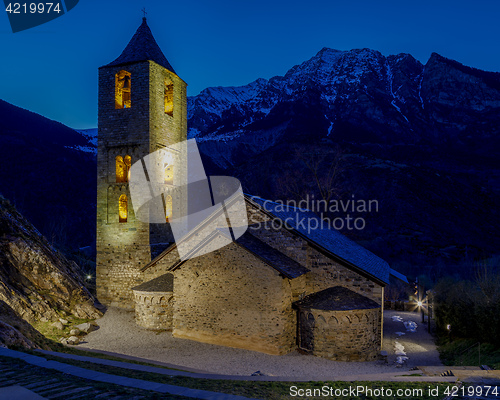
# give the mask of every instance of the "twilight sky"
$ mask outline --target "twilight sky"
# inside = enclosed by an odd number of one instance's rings
[[[433,51],[471,66],[492,71],[500,71],[500,23],[500,1],[496,0],[421,0],[417,1],[385,0],[311,0],[307,1],[257,0],[204,0],[80,0],[79,4],[66,15],[36,28],[12,34],[5,11],[0,10],[0,99],[59,121],[73,128],[91,128],[97,126],[97,68],[115,59],[122,51],[140,24],[142,16],[141,9],[146,6],[149,26],[162,50],[176,71],[188,84],[188,95],[195,95],[208,86],[244,85],[260,77],[265,78],[284,74],[289,68],[310,58],[323,47],[345,50],[368,47],[380,51],[385,55],[407,52],[425,63]]]

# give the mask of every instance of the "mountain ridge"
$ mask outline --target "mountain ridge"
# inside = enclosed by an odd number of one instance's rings
[[[482,107],[493,106],[497,108],[500,103],[498,82],[500,73],[483,71],[466,66],[433,52],[425,66],[406,52],[385,57],[380,52],[364,48],[345,51],[323,48],[312,58],[291,68],[282,76],[276,76],[268,80],[260,79],[243,86],[223,88],[207,88],[198,95],[188,98],[189,136],[205,142],[211,139],[226,141],[231,138],[241,136],[242,127],[252,131],[254,122],[266,119],[280,103],[303,100],[304,95],[312,96],[315,89],[322,93],[317,100],[324,110],[326,129],[328,136],[342,130],[342,123],[349,124],[353,118],[360,119],[361,113],[356,113],[359,104],[365,103],[364,112],[370,104],[373,114],[379,113],[390,119],[394,134],[384,137],[375,137],[375,142],[400,140],[404,143],[435,140],[438,133],[443,133],[443,126],[437,126],[442,116],[429,114],[425,108],[426,102],[428,108],[441,100],[438,93],[432,93],[433,78],[442,79],[435,71],[443,73],[443,66],[450,66],[456,76],[458,72],[467,73],[478,80],[473,83],[488,92],[491,102]],[[364,129],[363,124],[357,123],[357,130]],[[377,123],[377,116],[373,115],[372,124]],[[476,109],[478,113],[484,110]],[[372,125],[372,140],[374,130]]]

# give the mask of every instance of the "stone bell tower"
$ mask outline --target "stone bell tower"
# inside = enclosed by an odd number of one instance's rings
[[[181,202],[175,190],[185,184],[180,166],[172,162],[162,165],[166,187],[172,187],[163,196],[165,215],[165,224],[151,224],[136,219],[129,188],[130,166],[161,148],[169,152],[169,146],[187,140],[186,83],[177,75],[157,44],[144,17],[142,23],[120,56],[112,62],[99,68],[98,127],[97,190],[97,295],[101,303],[128,309],[133,309],[132,287],[142,283],[141,269],[174,239],[168,223],[175,215]]]

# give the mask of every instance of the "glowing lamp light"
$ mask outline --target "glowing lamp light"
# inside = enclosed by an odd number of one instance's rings
[[[448,332],[449,331],[451,330],[451,326],[449,323],[446,328],[447,328]]]
[[[87,275],[86,278],[87,280],[91,280],[92,279],[92,275]]]
[[[423,304],[422,301],[418,301],[417,304],[420,308]]]

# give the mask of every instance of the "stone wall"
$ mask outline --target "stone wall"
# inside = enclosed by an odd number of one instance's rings
[[[136,323],[144,328],[156,330],[172,330],[173,306],[173,292],[158,292],[140,291],[134,290],[135,312]]]
[[[313,347],[311,353],[314,355],[338,361],[364,361],[375,360],[379,354],[380,348],[381,326],[379,322],[381,314],[381,308],[374,309],[342,311],[332,311],[311,309],[307,310],[299,310],[302,315],[301,321],[308,321],[311,334]]]
[[[174,284],[175,292],[173,327],[173,336],[214,344],[240,348],[274,354],[285,354],[295,347],[295,332],[296,328],[294,312],[291,307],[292,298],[289,280],[283,277],[274,269],[233,242],[220,250],[186,261],[175,272]]]
[[[150,245],[155,242],[154,231],[150,229],[149,225],[136,219],[133,210],[128,182],[116,183],[115,157],[129,155],[132,159],[132,164],[154,151],[185,140],[187,135],[186,98],[186,84],[176,75],[152,61],[144,61],[122,66],[100,67],[99,72],[97,186],[97,255],[96,259],[97,279],[97,296],[102,303],[128,309],[134,309],[134,301],[131,288],[145,281],[139,270],[151,261]],[[115,74],[124,69],[131,74],[131,108],[115,109]],[[164,100],[164,87],[165,77],[173,83],[173,95],[174,109],[172,115],[165,113]],[[128,217],[126,222],[118,222],[118,199],[123,193],[128,197]],[[175,209],[185,204],[184,198],[174,191],[174,213],[179,215],[181,211]],[[185,176],[180,173],[174,183],[181,186],[184,182]],[[166,239],[172,241],[173,236]]]
[[[152,264],[147,268],[142,271],[143,282],[147,282],[168,272],[173,265],[179,261],[179,256],[177,251],[174,246],[167,254],[162,254],[162,257]]]
[[[248,214],[248,219],[254,223],[249,229],[251,233],[272,247],[287,255],[287,256],[308,268],[311,272],[307,273],[307,282],[305,290],[305,295],[311,294],[333,286],[343,286],[374,300],[378,303],[382,305],[383,297],[383,287],[370,279],[342,265],[338,262],[328,257],[312,246],[305,240],[288,231],[284,228],[276,229],[269,217],[255,208],[250,206],[247,208]]]

